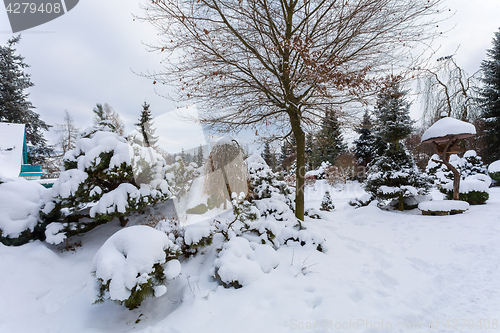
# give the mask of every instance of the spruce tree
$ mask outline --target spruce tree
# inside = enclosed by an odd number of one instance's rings
[[[376,137],[373,133],[373,125],[370,114],[367,109],[363,115],[363,119],[359,127],[354,130],[361,135],[354,141],[355,147],[354,153],[357,160],[358,166],[366,167],[374,158],[374,157],[382,155],[386,148],[386,144],[382,141],[380,137]]]
[[[306,166],[308,170],[312,170],[315,168],[314,147],[314,135],[311,133],[307,133],[306,138],[306,145],[305,149],[306,159]]]
[[[376,124],[377,128],[376,134],[385,142],[395,144],[395,148],[398,150],[399,142],[410,135],[413,130],[413,121],[409,114],[409,110],[411,103],[406,100],[406,95],[409,90],[402,90],[401,85],[401,77],[391,75],[385,82],[377,97],[376,105],[374,112],[377,120]]]
[[[481,69],[483,73],[483,77],[482,81],[484,85],[479,92],[480,96],[478,100],[482,110],[482,118],[484,119],[485,133],[484,137],[485,143],[485,148],[481,154],[487,163],[500,159],[500,29],[493,39],[493,47],[487,53],[489,59],[482,62]]]
[[[276,158],[274,154],[271,150],[271,148],[269,142],[266,142],[264,146],[264,149],[261,155],[264,160],[269,167],[274,171],[276,167]]]
[[[279,159],[279,163],[283,169],[284,170],[289,170],[290,168],[293,164],[296,158],[296,141],[294,136],[293,135],[290,137],[290,141],[286,140],[284,140],[282,145],[281,148]]]
[[[330,110],[325,116],[323,120],[321,129],[316,136],[316,141],[313,150],[313,159],[312,166],[316,167],[320,166],[322,162],[328,162],[333,165],[338,155],[347,150],[347,146],[344,141],[340,128],[339,122],[334,112]]]
[[[143,108],[140,115],[139,122],[134,125],[139,126],[139,130],[143,137],[144,146],[149,147],[155,147],[158,141],[158,136],[154,135],[156,130],[153,125],[153,119],[151,111],[149,109],[151,104],[147,104],[146,100],[142,106]]]
[[[28,99],[29,95],[25,90],[33,86],[29,74],[25,73],[24,69],[30,67],[24,61],[24,57],[15,53],[14,45],[20,41],[20,35],[9,39],[6,46],[0,46],[0,122],[24,124],[26,131],[26,139],[28,146],[28,163],[33,164],[41,164],[51,154],[52,148],[48,147],[43,132],[48,130],[50,126],[40,119],[39,114],[34,111],[35,107]]]
[[[409,108],[411,103],[407,102],[405,97],[407,92],[400,89],[400,76],[390,76],[385,82],[378,96],[375,112],[378,128],[377,133],[389,146],[382,156],[376,158],[370,165],[364,185],[365,190],[379,200],[397,199],[398,209],[402,211],[409,202],[407,198],[428,194],[430,180],[419,171],[412,157],[406,150],[400,141],[411,135],[413,123],[409,115]]]
[[[196,153],[194,162],[200,167],[203,165],[204,159],[204,154],[202,145],[200,143],[197,154]]]

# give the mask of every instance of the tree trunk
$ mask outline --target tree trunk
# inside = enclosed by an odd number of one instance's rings
[[[400,194],[398,200],[398,207],[399,211],[404,211],[404,199],[403,194]]]
[[[449,162],[449,156],[446,152],[442,154],[442,159],[444,163],[448,168],[450,170],[451,170],[454,176],[453,185],[453,200],[459,200],[459,194],[460,178],[460,174],[456,168],[452,165]]]
[[[293,133],[295,137],[297,146],[296,149],[297,156],[296,159],[296,187],[295,210],[295,215],[299,220],[304,221],[304,202],[305,168],[305,133],[301,127],[299,115],[294,111],[289,112],[292,129]]]

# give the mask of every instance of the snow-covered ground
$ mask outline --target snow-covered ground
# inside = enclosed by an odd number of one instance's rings
[[[93,257],[106,239],[120,229],[118,221],[98,227],[77,240],[83,244],[68,252],[38,241],[18,247],[7,247],[0,244],[0,332],[32,333],[59,332],[63,333],[120,332],[158,333],[163,332],[351,332],[500,332],[500,188],[490,188],[490,198],[486,205],[472,206],[465,214],[449,216],[422,216],[418,210],[403,213],[383,211],[373,206],[355,209],[346,204],[349,200],[364,193],[356,183],[347,185],[341,192],[318,182],[315,190],[309,187],[306,196],[306,208],[319,208],[325,190],[329,190],[336,209],[331,212],[321,212],[322,220],[308,220],[319,229],[325,238],[328,251],[324,253],[298,245],[279,248],[279,266],[241,289],[224,289],[211,278],[211,270],[216,254],[213,249],[182,263],[181,275],[169,283],[167,293],[160,297],[144,301],[141,307],[131,311],[124,307],[110,302],[95,305],[95,279],[91,274]]]

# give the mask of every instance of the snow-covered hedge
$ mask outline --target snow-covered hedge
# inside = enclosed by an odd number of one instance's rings
[[[487,170],[480,157],[477,154],[473,149],[465,152],[463,158],[455,154],[450,155],[449,161],[457,170],[461,175],[461,179],[464,179],[470,176],[478,174],[487,174]],[[440,161],[440,155],[434,154],[430,159],[426,168],[426,172],[433,180],[438,185],[443,185],[453,180],[453,173],[443,164],[435,161]]]
[[[108,239],[98,251],[93,259],[92,268],[98,283],[98,293],[97,302],[102,302],[109,299],[125,305],[128,309],[133,309],[139,306],[146,297],[159,297],[167,292],[166,282],[178,276],[181,270],[180,262],[175,259],[179,254],[179,248],[170,240],[166,234],[148,226],[133,226],[118,231]]]
[[[270,272],[278,266],[280,261],[277,253],[272,247],[252,241],[250,241],[242,237],[234,237],[223,245],[220,253],[215,261],[214,276],[220,283],[226,287],[230,287],[239,288],[249,284],[257,279],[261,276]]]
[[[489,198],[489,193],[488,189],[490,182],[486,179],[482,180],[476,178],[478,177],[471,176],[460,182],[459,193],[459,200],[465,201],[472,205],[484,204]],[[446,195],[446,199],[450,200],[453,199],[453,182],[449,182],[443,186],[441,191]]]
[[[6,245],[22,245],[34,239],[44,238],[43,230],[44,226],[40,214],[40,210],[44,204],[44,196],[47,191],[43,186],[36,182],[32,181],[28,181],[23,178],[10,179],[0,175],[0,238],[0,242]]]
[[[495,180],[500,182],[500,160],[499,160],[490,164],[488,168],[488,173],[491,178]]]
[[[143,147],[134,144],[129,145],[127,141],[115,133],[98,131],[87,137],[77,140],[75,149],[66,153],[63,160],[63,170],[52,188],[53,203],[45,208],[45,213],[62,208],[69,214],[80,214],[84,208],[88,208],[88,214],[93,220],[85,222],[67,222],[61,231],[69,235],[75,233],[88,230],[101,223],[107,222],[115,218],[119,218],[123,226],[126,224],[126,217],[130,212],[142,209],[148,205],[167,200],[171,195],[168,184],[164,178],[165,172],[165,160],[151,148]]]

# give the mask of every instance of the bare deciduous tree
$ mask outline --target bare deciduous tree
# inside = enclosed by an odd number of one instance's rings
[[[62,150],[63,155],[68,151],[74,148],[77,138],[80,129],[75,126],[73,118],[67,110],[65,110],[65,114],[63,120],[65,121],[61,124],[56,124],[57,130],[59,137],[58,141],[58,145]]]
[[[267,128],[284,136],[294,134],[297,144],[296,217],[303,220],[304,214],[305,136],[304,128],[319,121],[325,115],[325,109],[339,109],[347,103],[361,100],[365,91],[372,88],[374,74],[400,62],[403,57],[407,56],[413,43],[429,39],[436,27],[436,15],[442,0],[185,0],[153,0],[147,2],[144,19],[156,26],[163,41],[151,48],[166,53],[163,71],[146,75],[158,83],[177,85],[179,101],[196,101],[208,112],[200,119],[220,130],[237,130],[243,127]]]
[[[463,68],[459,67],[452,55],[437,58],[437,65],[424,68],[414,68],[419,72],[418,79],[418,86],[424,112],[424,120],[426,128],[439,119],[443,114],[464,121],[474,121],[478,116],[479,110],[476,102],[478,82],[478,71],[472,75],[467,74]]]

